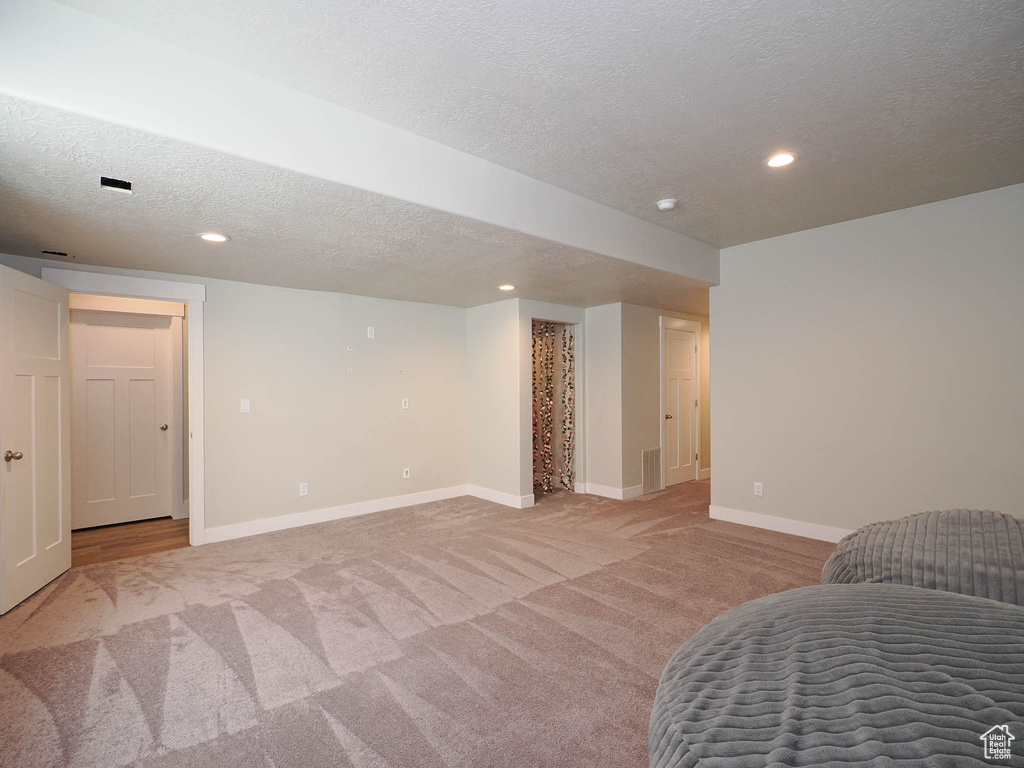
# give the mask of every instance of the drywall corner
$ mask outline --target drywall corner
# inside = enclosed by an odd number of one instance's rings
[[[588,487],[623,488],[622,455],[622,303],[587,308],[585,312],[586,398],[586,480]]]
[[[523,496],[521,477],[522,382],[520,345],[521,335],[518,300],[513,299],[467,309],[468,427],[468,484],[517,498]]]

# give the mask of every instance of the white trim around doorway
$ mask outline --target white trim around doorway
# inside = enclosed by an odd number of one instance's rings
[[[43,267],[41,276],[43,280],[79,293],[182,302],[187,304],[189,352],[189,377],[188,388],[190,444],[189,457],[189,536],[192,547],[205,544],[205,485],[204,354],[203,347],[204,303],[206,299],[206,285],[118,275],[105,273]]]

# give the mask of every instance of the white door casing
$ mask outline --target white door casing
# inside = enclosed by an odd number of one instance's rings
[[[72,401],[72,528],[77,529],[172,515],[172,466],[175,456],[174,384],[172,380],[172,333],[175,320],[180,334],[180,319],[167,316],[73,309],[71,315]]]
[[[696,479],[698,474],[697,456],[699,407],[697,365],[697,343],[700,333],[700,324],[692,321],[674,320],[671,327],[662,327],[662,454],[664,466],[663,478],[665,486]]]
[[[68,291],[6,267],[0,267],[0,455],[10,451],[12,460],[0,462],[0,613],[4,613],[71,567],[70,462],[70,372]]]

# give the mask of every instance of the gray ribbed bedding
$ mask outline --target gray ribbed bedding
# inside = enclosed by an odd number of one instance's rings
[[[823,567],[822,583],[898,583],[988,598],[1024,606],[1024,521],[999,512],[970,510],[927,512],[895,520],[868,525],[845,537]]]
[[[810,586],[756,600],[727,612],[697,633],[671,658],[658,687],[649,733],[650,767],[757,768],[764,766],[979,766],[1004,765],[1024,767],[1024,608],[985,599],[898,585],[851,585]],[[985,761],[981,736],[992,727],[1006,724],[1015,738],[1011,761]]]

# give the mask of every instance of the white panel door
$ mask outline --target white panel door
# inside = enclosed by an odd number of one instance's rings
[[[663,458],[665,470],[664,481],[666,486],[697,479],[697,454],[696,332],[666,328],[663,332]]]
[[[71,567],[70,464],[70,363],[68,343],[68,291],[6,267],[0,267],[0,452],[5,460],[0,465],[0,614],[10,609]]]
[[[74,309],[71,318],[71,345],[73,384],[72,407],[73,426],[72,433],[72,523],[76,529],[168,516],[172,513],[171,477],[173,434],[168,427],[172,423],[171,382],[171,317]]]

